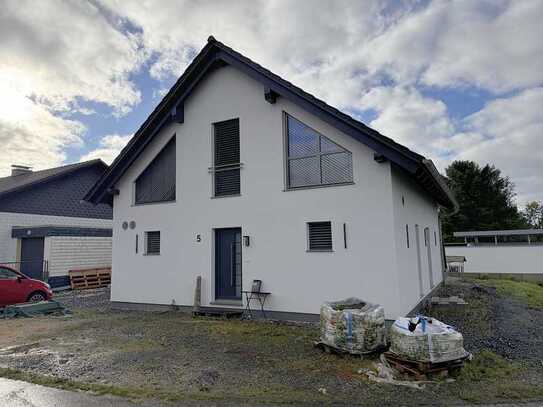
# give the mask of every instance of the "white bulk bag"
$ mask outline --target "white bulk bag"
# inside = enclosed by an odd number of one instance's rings
[[[422,322],[418,324],[412,333],[409,329],[409,324],[410,318],[399,318],[395,321],[390,330],[390,351],[403,358],[416,361],[437,363],[459,359],[467,356],[468,354],[463,347],[463,336],[452,327],[432,318],[420,317]]]
[[[321,342],[335,348],[354,353],[368,353],[386,345],[385,339],[386,331],[384,310],[382,306],[369,303],[357,298],[349,298],[345,300],[332,302],[325,302],[321,307],[320,317],[321,335]]]

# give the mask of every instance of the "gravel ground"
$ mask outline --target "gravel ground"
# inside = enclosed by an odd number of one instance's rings
[[[318,329],[312,326],[296,326],[264,322],[197,318],[178,312],[151,313],[113,311],[108,306],[109,291],[104,289],[74,293],[57,294],[56,298],[74,310],[72,317],[43,317],[24,320],[0,321],[0,345],[29,345],[0,352],[0,372],[5,368],[89,384],[114,386],[144,397],[155,397],[166,394],[182,395],[197,399],[236,400],[281,403],[394,405],[458,405],[470,401],[502,401],[543,394],[543,373],[541,365],[543,315],[541,310],[531,310],[516,300],[498,297],[492,289],[477,287],[472,283],[457,281],[444,286],[439,296],[460,295],[469,303],[465,306],[437,307],[427,310],[428,314],[457,327],[464,335],[466,349],[475,354],[483,350],[491,350],[523,366],[520,370],[493,371],[493,366],[483,366],[483,370],[466,376],[461,375],[456,381],[431,384],[420,390],[368,382],[357,370],[374,366],[372,359],[342,358],[318,351],[311,344],[318,336]]]
[[[93,309],[102,311],[106,311],[110,309],[110,287],[103,287],[103,288],[83,290],[67,290],[56,292],[54,295],[54,300],[57,300],[70,309],[78,310],[85,309]]]
[[[497,296],[495,288],[480,285],[469,281],[453,280],[453,282],[445,285],[436,296],[444,296],[457,295],[465,299],[471,305],[464,308],[460,306],[453,308],[435,306],[426,312],[456,327],[464,336],[465,348],[472,352],[478,352],[484,349],[490,350],[510,360],[530,363],[541,366],[543,359],[543,311],[539,309],[531,309],[521,302],[510,298]]]

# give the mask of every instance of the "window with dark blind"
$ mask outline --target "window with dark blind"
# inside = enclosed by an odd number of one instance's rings
[[[324,222],[308,222],[308,251],[332,251],[332,233],[331,222],[328,221]]]
[[[240,171],[241,167],[240,158],[240,142],[239,119],[233,119],[214,124],[214,165],[213,169],[214,175],[214,195],[217,197],[233,195],[240,195]]]
[[[291,116],[286,114],[287,128],[287,174],[288,187],[292,188],[349,183],[353,181],[352,153],[350,152]]]
[[[145,233],[146,254],[160,254],[160,231],[150,231]]]
[[[158,154],[136,180],[135,185],[135,204],[141,204],[158,202],[173,201],[176,197],[176,148],[175,137],[173,137],[163,149]]]

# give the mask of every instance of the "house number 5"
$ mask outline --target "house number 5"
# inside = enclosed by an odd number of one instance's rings
[[[196,235],[196,240],[198,243],[201,242],[202,238],[201,240],[201,235],[199,234]]]

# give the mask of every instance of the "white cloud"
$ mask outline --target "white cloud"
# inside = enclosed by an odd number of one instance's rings
[[[85,161],[99,158],[100,159],[109,165],[111,164],[116,157],[129,141],[132,135],[127,135],[111,134],[103,137],[100,141],[98,148],[92,150],[80,158],[80,161]]]
[[[370,126],[419,153],[437,159],[442,150],[444,140],[453,135],[455,128],[448,115],[446,105],[441,101],[425,97],[412,87],[374,87],[361,98],[361,105],[367,109],[373,109],[378,113],[378,117],[370,123]]]
[[[398,141],[435,160],[441,168],[456,157],[471,157],[481,162],[492,161],[511,175],[523,197],[543,193],[543,185],[527,178],[540,171],[537,163],[540,156],[525,145],[540,146],[535,134],[540,132],[540,125],[532,106],[524,112],[520,100],[541,104],[538,95],[543,79],[543,2],[538,0],[436,1],[424,2],[412,0],[386,2],[375,0],[360,2],[239,0],[225,5],[214,1],[130,2],[115,0],[33,2],[11,0],[4,2],[0,17],[0,80],[6,77],[9,91],[0,93],[0,140],[10,146],[6,153],[37,166],[55,165],[65,159],[67,145],[84,145],[85,126],[65,118],[71,113],[94,114],[85,101],[104,103],[117,117],[127,113],[140,101],[141,95],[130,76],[144,67],[159,83],[153,94],[161,97],[168,82],[180,75],[210,34],[313,94],[346,111],[372,108],[378,116],[369,124]],[[465,120],[452,120],[445,103],[421,94],[421,85],[437,90],[452,87],[467,91],[477,86],[501,97]],[[126,136],[109,134],[95,150],[83,155],[87,157],[99,155],[109,161]],[[6,164],[0,164],[0,172],[6,171]]]
[[[543,80],[543,43],[538,39],[543,38],[543,26],[540,21],[543,14],[543,2],[538,0],[512,1],[499,0],[482,2],[468,1],[447,2],[443,1],[434,1],[427,7],[417,12],[407,15],[380,35],[363,46],[363,52],[371,73],[385,71],[398,82],[411,84],[419,82],[438,87],[462,87],[473,85],[498,93],[539,85]]]
[[[543,86],[525,91],[514,96],[495,100],[489,103],[480,111],[466,118],[464,123],[465,127],[478,136],[481,142],[458,148],[456,152],[458,158],[474,160],[482,164],[491,163],[497,166],[505,175],[509,175],[516,185],[518,196],[518,201],[522,203],[532,200],[543,200],[543,179],[541,175],[543,171],[543,116],[540,111],[543,104]]]
[[[70,113],[93,114],[92,109],[81,105],[87,100],[108,105],[114,115],[123,115],[140,101],[140,92],[130,80],[130,74],[138,70],[145,58],[145,54],[139,48],[140,39],[136,35],[124,33],[92,3],[73,1],[58,1],[38,2],[21,0],[3,1],[0,16],[0,140],[5,157],[11,158],[0,163],[0,174],[8,174],[11,162],[23,162],[38,168],[61,164],[66,158],[65,149],[69,146],[83,146],[83,137],[86,129],[84,125],[68,118]]]

